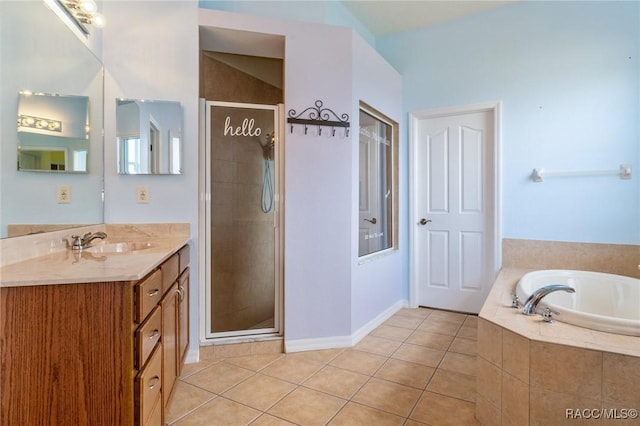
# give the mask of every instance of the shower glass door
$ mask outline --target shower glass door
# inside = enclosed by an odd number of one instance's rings
[[[278,138],[279,106],[206,101],[207,164],[206,191],[208,200],[206,209],[207,239],[206,291],[207,295],[206,310],[207,338],[214,338],[279,333],[281,326],[280,310],[282,289],[280,214],[279,196],[280,180],[278,176],[280,160]]]

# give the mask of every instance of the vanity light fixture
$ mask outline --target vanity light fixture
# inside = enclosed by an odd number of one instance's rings
[[[58,120],[49,119],[43,118],[22,114],[18,118],[18,127],[25,127],[51,131],[54,132],[62,132],[62,122]]]
[[[59,3],[63,5],[70,15],[80,24],[92,25],[97,28],[101,28],[105,26],[106,20],[104,16],[97,12],[97,6],[94,0],[58,0]]]

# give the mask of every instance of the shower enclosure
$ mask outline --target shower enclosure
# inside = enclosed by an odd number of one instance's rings
[[[280,191],[281,185],[281,161],[278,124],[281,106],[271,105],[205,101],[206,129],[205,226],[207,230],[205,279],[206,291],[206,339],[215,338],[279,333],[281,329],[282,271],[282,251]]]

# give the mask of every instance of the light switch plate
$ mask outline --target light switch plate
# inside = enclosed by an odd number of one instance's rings
[[[136,201],[137,203],[146,204],[149,202],[149,194],[148,187],[145,185],[140,185],[136,187]]]
[[[58,185],[57,188],[57,203],[62,204],[67,204],[71,203],[71,186],[69,185]]]

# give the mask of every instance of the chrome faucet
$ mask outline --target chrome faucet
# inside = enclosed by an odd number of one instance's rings
[[[95,239],[103,239],[107,238],[107,234],[103,232],[98,232],[94,233],[88,233],[81,237],[74,235],[70,236],[73,240],[72,245],[72,250],[80,250],[91,247],[91,242]]]
[[[574,293],[575,289],[567,285],[557,284],[551,284],[537,289],[529,296],[524,305],[523,310],[523,314],[528,315],[532,315],[536,313],[537,307],[540,302],[544,297],[553,292],[560,291],[565,291],[570,293]]]

